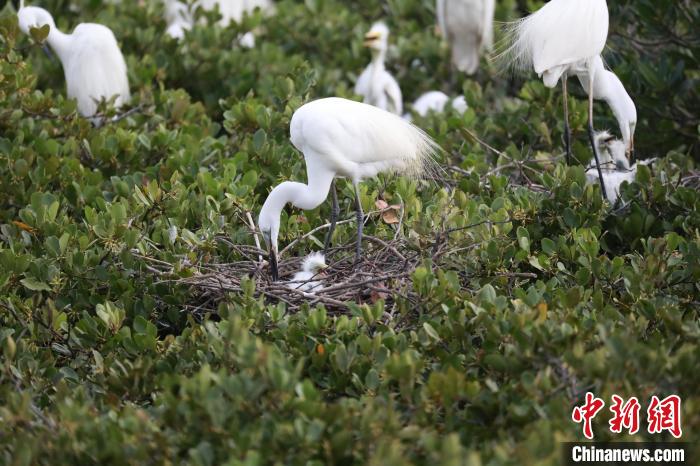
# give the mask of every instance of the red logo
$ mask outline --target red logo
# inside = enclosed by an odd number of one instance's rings
[[[580,407],[579,406],[575,407],[572,413],[572,418],[574,422],[579,423],[583,422],[583,432],[585,437],[592,440],[594,437],[592,427],[592,420],[605,405],[605,402],[601,399],[597,398],[589,391],[586,395],[586,403]]]
[[[611,432],[616,433],[622,433],[623,428],[628,430],[631,435],[636,434],[639,430],[639,414],[641,406],[637,398],[633,397],[623,404],[623,399],[617,395],[612,395],[613,404],[610,408],[613,414],[613,418],[609,422]]]
[[[647,410],[648,434],[659,434],[667,431],[677,438],[682,437],[681,420],[681,398],[677,395],[671,395],[661,400],[656,396],[652,396]],[[632,436],[640,431],[640,414],[641,406],[639,401],[635,396],[626,401],[618,395],[612,395],[612,404],[609,408],[613,415],[609,421],[609,428],[612,433],[621,434],[626,429]],[[605,402],[590,392],[586,392],[585,403],[581,406],[575,406],[572,413],[572,420],[578,424],[583,424],[582,430],[585,437],[590,440],[594,438],[592,422],[595,417],[605,406]]]
[[[650,434],[661,433],[665,430],[669,431],[675,438],[680,438],[682,434],[681,423],[681,414],[680,410],[681,400],[679,396],[675,395],[671,395],[660,401],[657,396],[652,396],[650,404],[647,410],[648,424],[648,431]]]

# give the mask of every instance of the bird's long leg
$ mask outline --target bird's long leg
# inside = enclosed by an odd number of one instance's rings
[[[356,257],[356,262],[359,263],[361,258],[362,248],[361,242],[362,242],[364,222],[364,216],[361,204],[361,201],[358,183],[354,183],[354,187],[356,199],[357,226],[357,234]]]
[[[325,240],[324,249],[324,254],[326,254],[330,246],[333,234],[336,227],[337,220],[339,213],[339,207],[336,186],[335,180],[332,180],[330,189],[332,201],[331,208],[331,212],[330,227]]]
[[[568,95],[568,77],[567,73],[564,73],[561,78],[562,82],[563,99],[564,115],[564,138],[566,153],[566,161],[567,165],[571,165],[571,131],[569,123]]]
[[[634,133],[632,130],[632,135],[630,139],[630,145],[629,154],[630,166],[634,165],[636,162],[636,155],[634,145]]]
[[[589,84],[588,95],[589,99],[588,104],[588,133],[594,156],[599,177],[602,194],[604,199],[607,199],[607,194],[604,182],[604,180],[600,164],[599,156],[596,144],[593,123],[593,85],[595,77],[595,72],[593,67],[589,65]]]

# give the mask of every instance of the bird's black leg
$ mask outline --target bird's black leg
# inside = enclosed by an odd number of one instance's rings
[[[568,77],[566,73],[564,73],[561,78],[562,82],[563,97],[564,115],[564,139],[566,154],[566,161],[567,165],[571,165],[571,131],[569,123],[568,96]]]
[[[357,234],[356,257],[356,262],[359,263],[361,258],[362,248],[362,242],[364,222],[364,216],[361,204],[359,188],[358,184],[354,183],[354,187],[356,199],[357,226]]]
[[[604,199],[608,199],[603,176],[600,164],[598,150],[596,144],[593,123],[593,84],[595,77],[591,66],[589,68],[589,87],[588,92],[589,96],[588,109],[589,113],[588,118],[588,129],[589,139],[591,144],[598,173],[602,194]]]
[[[634,135],[631,136],[630,149],[629,157],[630,161],[630,166],[634,165],[636,162],[636,155],[634,145]]]
[[[325,240],[324,249],[324,254],[327,254],[329,248],[331,243],[333,234],[336,227],[337,220],[339,213],[339,207],[336,186],[335,179],[331,183],[330,192],[331,190],[331,203],[332,201],[331,210],[330,227]]]

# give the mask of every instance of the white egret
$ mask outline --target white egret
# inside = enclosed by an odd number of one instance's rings
[[[400,87],[396,79],[385,69],[385,61],[388,48],[389,28],[382,22],[376,22],[365,36],[364,46],[370,48],[372,55],[371,62],[362,73],[358,79],[354,90],[356,94],[363,96],[364,103],[372,105],[398,115],[403,113],[403,99]]]
[[[294,275],[292,279],[287,285],[290,288],[313,294],[323,289],[321,277],[322,271],[327,268],[324,254],[320,252],[315,252],[308,255],[302,263],[302,270]]]
[[[200,0],[192,4],[192,8],[179,0],[165,0],[165,19],[168,26],[166,33],[178,40],[184,37],[184,32],[191,29],[194,25],[194,17],[193,10],[200,7],[208,12],[218,7],[221,18],[218,24],[222,27],[227,27],[231,21],[239,23],[243,20],[245,14],[252,14],[257,7],[264,13],[271,13],[274,9],[274,3],[270,0]],[[238,38],[238,44],[246,48],[251,48],[255,46],[255,35],[249,31]]]
[[[294,113],[290,125],[291,143],[304,155],[307,171],[307,184],[287,181],[280,184],[271,191],[260,212],[258,225],[268,246],[271,272],[274,280],[278,278],[277,262],[280,216],[285,204],[290,203],[300,209],[308,210],[316,208],[327,198],[329,191],[333,191],[333,208],[327,244],[334,231],[338,210],[334,181],[336,177],[348,178],[354,185],[357,216],[357,234],[356,259],[360,258],[364,216],[361,205],[358,184],[364,179],[376,176],[379,172],[392,172],[416,176],[430,169],[434,163],[433,156],[440,147],[421,130],[400,117],[373,106],[340,98],[325,98],[305,104]]]
[[[437,0],[436,9],[438,24],[442,34],[450,46],[452,54],[452,62],[459,70],[469,75],[473,74],[478,70],[480,56],[491,49],[493,45],[493,25],[495,9],[495,0]]]
[[[603,100],[607,102],[618,122],[626,153],[628,157],[634,161],[633,150],[634,152],[634,136],[637,120],[637,114],[636,107],[621,81],[613,72],[606,69],[600,56],[596,56],[593,63],[595,79],[593,86],[593,98],[597,100]],[[576,74],[583,88],[588,91],[590,87],[589,76],[586,70],[577,70]]]
[[[193,27],[194,22],[191,11],[187,5],[180,1],[174,0],[166,0],[165,5],[165,19],[168,26],[165,32],[170,36],[178,40],[182,39],[187,31]]]
[[[96,114],[99,100],[115,97],[114,104],[117,108],[130,99],[130,95],[127,72],[125,61],[114,35],[110,29],[103,25],[91,23],[80,23],[69,35],[58,30],[50,13],[43,8],[28,6],[18,10],[19,27],[25,34],[29,34],[30,29],[49,25],[47,41],[49,45],[61,61],[65,76],[68,98],[76,98],[79,113],[85,117],[92,117]]]
[[[419,96],[412,105],[412,109],[420,116],[425,117],[430,112],[441,113],[445,111],[445,107],[450,103],[453,110],[462,115],[468,108],[466,100],[463,96],[459,96],[453,99],[441,91],[430,91]],[[409,113],[404,116],[410,121],[411,117]]]
[[[567,79],[569,73],[585,73],[588,78],[589,112],[588,119],[588,129],[589,139],[597,166],[603,196],[607,198],[605,185],[599,163],[599,158],[593,126],[593,103],[597,69],[596,62],[606,44],[609,25],[609,15],[606,0],[551,0],[536,12],[514,23],[509,26],[509,39],[512,43],[504,53],[507,60],[517,68],[524,70],[533,69],[540,76],[547,87],[555,87],[561,78],[564,96],[565,132],[565,140],[568,163],[571,154],[570,131],[568,120],[568,104]]]

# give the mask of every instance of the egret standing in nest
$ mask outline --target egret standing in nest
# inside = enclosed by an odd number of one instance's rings
[[[301,271],[296,273],[288,284],[288,288],[295,289],[312,294],[323,289],[322,281],[320,280],[322,272],[327,268],[324,254],[320,252],[316,252],[308,255],[303,261]]]
[[[473,75],[478,70],[480,56],[491,49],[493,44],[493,25],[495,9],[495,0],[437,0],[436,9],[438,24],[441,32],[451,49],[453,63],[457,69],[469,75]]]
[[[385,61],[388,48],[389,28],[382,22],[376,22],[365,36],[364,46],[370,48],[372,55],[371,62],[365,69],[358,79],[355,88],[355,93],[362,96],[364,103],[373,105],[400,116],[403,112],[402,93],[398,81],[385,69]]]
[[[58,30],[50,13],[43,8],[29,6],[21,7],[18,13],[19,27],[26,34],[30,34],[30,29],[49,26],[47,41],[60,60],[64,71],[68,97],[76,99],[79,113],[85,117],[92,117],[96,114],[99,100],[115,98],[114,104],[117,108],[130,99],[130,95],[126,64],[123,55],[111,30],[103,25],[91,23],[80,23],[69,35]]]
[[[522,70],[533,69],[543,79],[544,85],[553,89],[561,79],[564,95],[565,141],[568,164],[571,155],[570,132],[568,121],[568,102],[567,81],[569,73],[578,74],[585,73],[588,78],[588,135],[596,163],[603,196],[607,198],[593,126],[593,103],[596,81],[599,77],[596,63],[606,44],[609,25],[609,15],[606,0],[552,0],[536,12],[525,18],[509,25],[508,32],[510,45],[503,55],[510,64]]]
[[[259,227],[268,246],[271,272],[273,280],[278,280],[277,258],[281,211],[287,203],[304,210],[314,209],[326,200],[332,190],[332,203],[331,224],[326,240],[327,248],[334,231],[339,211],[334,179],[338,177],[348,178],[354,185],[357,219],[356,260],[360,259],[364,220],[358,184],[364,179],[374,177],[381,172],[394,172],[416,177],[430,170],[434,162],[433,155],[439,151],[439,146],[421,130],[400,117],[373,106],[340,98],[325,98],[305,104],[294,113],[290,125],[291,143],[304,155],[307,171],[308,184],[285,181],[273,189],[267,198],[259,214]]]

